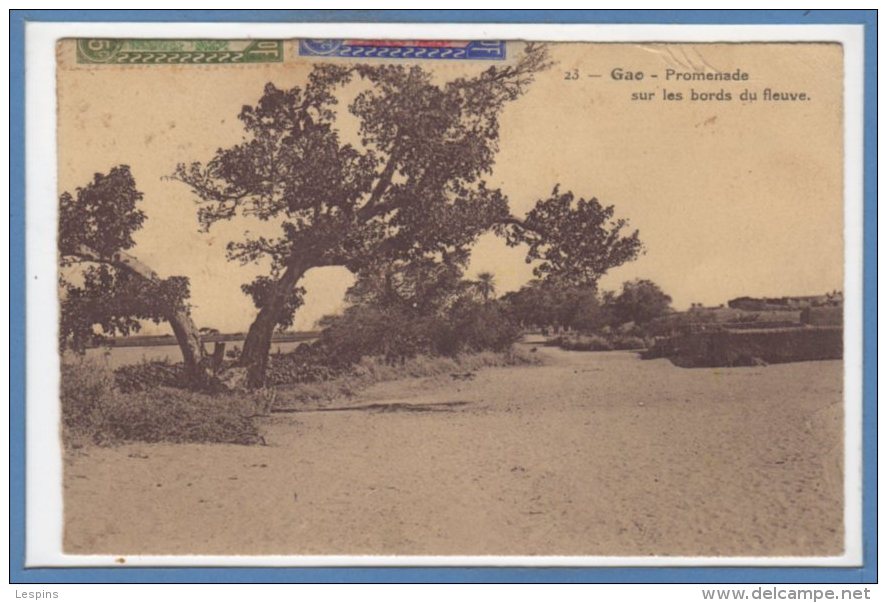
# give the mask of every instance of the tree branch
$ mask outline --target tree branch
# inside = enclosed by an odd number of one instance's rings
[[[399,153],[397,147],[399,136],[397,136],[387,163],[371,193],[370,197],[358,213],[359,219],[364,220],[386,213],[387,209],[380,211],[381,206],[379,204],[381,199],[390,187],[399,158]]]
[[[100,254],[86,245],[82,244],[72,251],[63,255],[76,258],[82,261],[105,264],[128,271],[150,281],[156,282],[161,280],[157,274],[149,267],[133,256],[123,251],[117,251],[110,257],[105,257]]]

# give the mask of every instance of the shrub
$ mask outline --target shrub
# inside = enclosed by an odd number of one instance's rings
[[[341,362],[332,358],[322,346],[303,344],[293,351],[283,354],[270,354],[266,374],[266,385],[271,386],[298,383],[310,383],[330,380],[341,374],[343,367]]]
[[[613,339],[612,344],[614,349],[619,350],[639,350],[647,348],[647,343],[643,338],[636,336],[625,336]]]
[[[471,300],[462,300],[444,313],[429,315],[420,315],[397,308],[383,308],[367,305],[352,306],[341,316],[328,319],[318,345],[325,357],[320,361],[348,365],[357,364],[363,357],[379,357],[390,363],[402,363],[407,359],[422,355],[454,356],[461,353],[485,351],[505,351],[520,337],[520,327],[494,302],[479,302]]]
[[[613,344],[607,339],[603,337],[595,335],[584,335],[580,336],[565,336],[558,338],[556,345],[566,350],[577,351],[610,351],[614,349]]]
[[[439,322],[435,334],[434,351],[440,354],[450,356],[464,352],[494,351],[499,352],[509,349],[520,337],[520,327],[495,303],[479,303],[470,301],[458,305],[451,310],[449,320]]]
[[[643,359],[647,359],[666,358],[670,356],[674,353],[674,347],[673,345],[675,338],[671,337],[656,337],[650,342],[648,344],[647,348],[642,352],[640,357]]]
[[[138,363],[119,367],[114,372],[114,382],[119,391],[123,393],[142,391],[160,386],[175,387],[181,387],[184,379],[184,372],[182,363],[171,363],[167,361],[157,360],[150,361],[144,360]]]
[[[608,332],[603,335],[566,335],[549,340],[546,345],[556,346],[566,350],[577,351],[600,351],[623,350],[645,350],[654,345],[655,340],[634,335],[618,335]]]
[[[430,334],[432,330],[431,319],[412,316],[397,309],[383,309],[366,305],[358,305],[350,308],[342,315],[328,320],[328,326],[322,331],[319,343],[330,361],[346,364],[354,364],[366,356],[380,356],[392,361],[412,357],[431,348]]]
[[[447,366],[455,370],[452,358],[459,364],[462,357],[478,358],[489,352],[490,361],[507,365],[513,362],[523,363],[511,347],[520,335],[519,328],[494,304],[471,304],[454,311],[450,318],[406,316],[400,313],[397,320],[377,309],[356,306],[341,316],[327,319],[327,326],[317,343],[301,345],[291,353],[270,355],[266,377],[267,386],[321,383],[333,380],[348,381],[371,374],[374,381],[426,375],[424,365]]]
[[[114,379],[117,389],[122,393],[128,393],[146,391],[156,387],[171,387],[203,391],[209,393],[217,393],[224,392],[227,388],[216,376],[208,375],[199,382],[189,381],[185,372],[183,363],[173,363],[163,360],[144,360],[138,363],[119,367],[114,372]]]

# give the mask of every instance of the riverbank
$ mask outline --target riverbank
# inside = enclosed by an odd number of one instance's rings
[[[826,361],[743,368],[683,370],[664,359],[641,361],[631,352],[582,353],[539,347],[545,365],[483,369],[470,378],[419,378],[382,382],[341,403],[275,414],[261,421],[267,446],[176,444],[136,444],[69,451],[65,461],[65,550],[71,553],[149,554],[650,555],[837,555],[843,546],[841,361]]]

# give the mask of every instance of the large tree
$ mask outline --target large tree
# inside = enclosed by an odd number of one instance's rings
[[[205,376],[202,347],[198,332],[190,316],[188,278],[176,276],[163,279],[127,251],[134,246],[133,234],[142,227],[147,216],[137,207],[144,196],[137,188],[128,166],[122,165],[113,168],[106,174],[95,174],[92,181],[72,194],[65,192],[59,198],[59,227],[58,246],[62,270],[60,282],[62,293],[61,305],[60,338],[62,346],[80,350],[97,338],[96,327],[105,335],[126,335],[140,330],[141,320],[165,321],[170,324],[182,352],[187,379],[201,381]]]
[[[179,164],[173,177],[189,185],[197,198],[199,221],[206,230],[217,221],[249,216],[278,225],[276,236],[248,236],[228,244],[228,258],[245,263],[267,260],[270,274],[248,286],[259,311],[249,330],[241,356],[251,387],[262,386],[273,329],[289,320],[300,299],[298,284],[308,269],[342,265],[359,274],[382,262],[431,260],[464,266],[477,236],[492,229],[507,236],[510,244],[529,243],[532,258],[546,258],[542,271],[564,271],[568,262],[552,258],[575,247],[578,254],[590,253],[591,263],[579,259],[580,271],[601,270],[632,258],[640,246],[636,234],[622,236],[622,222],[611,223],[605,210],[602,215],[607,237],[596,236],[587,243],[575,240],[582,225],[600,226],[599,206],[565,204],[561,193],[522,220],[511,216],[505,195],[485,182],[493,166],[499,143],[499,116],[507,103],[517,100],[528,88],[536,74],[550,65],[544,45],[530,44],[513,64],[492,67],[473,77],[461,77],[441,84],[421,66],[318,63],[304,85],[282,90],[269,83],[255,106],[244,106],[239,116],[245,131],[244,142],[219,151],[206,163]],[[338,126],[337,101],[349,82],[348,90],[356,90],[347,108],[358,123],[355,144],[343,142]]]

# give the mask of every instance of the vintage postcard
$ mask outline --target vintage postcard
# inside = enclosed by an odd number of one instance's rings
[[[515,40],[84,38],[64,38],[56,44],[59,355],[65,554],[114,556],[121,564],[142,555],[592,558],[839,558],[846,553],[844,315],[845,251],[844,46],[831,42],[558,42]]]

